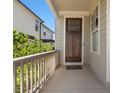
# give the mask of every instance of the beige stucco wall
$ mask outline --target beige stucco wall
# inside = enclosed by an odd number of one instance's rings
[[[37,19],[38,20],[36,17],[23,6],[16,0],[13,0],[13,26],[18,32],[22,32],[29,35],[36,37],[34,38],[39,38],[39,32],[35,31],[35,20]]]
[[[106,82],[106,0],[100,0],[100,28],[99,26],[100,32],[100,54],[95,54],[91,52],[90,51],[90,56],[88,62],[89,60],[90,67],[91,67],[93,71],[102,82],[105,86]],[[97,1],[96,4],[98,3]],[[93,7],[92,8],[93,10]],[[90,17],[91,19],[91,16]]]
[[[61,17],[57,17],[56,20],[56,26],[55,39],[56,37],[55,45],[55,49],[59,50],[60,52],[60,64],[63,65],[64,60],[63,62],[64,52],[64,17],[60,16]]]

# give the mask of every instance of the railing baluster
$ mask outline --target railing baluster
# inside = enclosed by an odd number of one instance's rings
[[[46,83],[46,61],[44,56],[44,77]]]
[[[21,61],[20,72],[20,80],[21,78],[20,83],[20,93],[23,93],[24,91],[23,84],[24,86],[23,81],[24,81],[23,70],[23,63]]]
[[[43,81],[45,84],[45,67],[44,56],[42,60],[43,64]]]
[[[43,72],[42,67],[43,69],[42,63],[42,59],[40,59],[40,84],[42,84],[42,80]]]
[[[41,68],[42,72],[42,78],[44,84],[44,69],[43,65],[44,67],[43,61],[43,57],[41,60],[42,64],[42,70]]]
[[[36,71],[37,73],[36,64],[36,60],[34,60],[34,69],[35,67],[34,71],[35,69],[34,73],[35,71],[35,76],[34,77],[35,81],[34,86],[35,84],[35,90],[37,86],[37,76]]]
[[[39,62],[39,57],[37,57],[36,68],[36,77],[37,81],[36,79],[36,84],[37,90],[36,88],[37,93],[39,93],[39,84],[40,86],[39,81],[39,64],[40,60]]]
[[[40,58],[38,56],[38,88],[40,84]]]
[[[31,59],[30,68],[30,93],[33,93],[33,72],[32,65],[33,67],[32,61]]]
[[[42,67],[42,70],[41,68],[42,74],[42,81],[44,77],[44,69],[43,65],[44,67],[43,63],[43,59],[41,60],[42,64],[41,63]],[[43,80],[43,82],[44,82],[44,81]]]
[[[13,89],[14,93],[17,93],[17,88],[19,85],[20,89],[21,90],[18,90],[19,93],[25,93],[23,92],[30,93],[35,93],[39,91],[40,89],[49,78],[52,74],[53,73],[56,66],[57,65],[58,65],[57,61],[56,56],[57,51],[52,51],[50,52],[43,53],[37,54],[35,54],[30,56],[14,59],[13,68]],[[20,79],[20,87],[18,82],[18,86],[17,85],[17,70],[18,68]],[[26,83],[25,80],[25,72],[23,71],[25,68],[26,66]],[[25,89],[26,86],[26,91]]]
[[[13,93],[16,93],[16,79],[17,75],[16,70],[16,63],[13,63]]]
[[[43,82],[43,61],[41,57],[40,68],[40,75],[41,73],[40,78],[40,82],[42,88]]]
[[[29,64],[27,59],[26,66],[26,92],[29,93],[29,81],[28,74],[29,76],[28,71],[28,64]]]

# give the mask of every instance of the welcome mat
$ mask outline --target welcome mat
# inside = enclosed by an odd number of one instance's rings
[[[66,69],[69,70],[75,70],[82,69],[82,66],[78,65],[80,66],[66,66]]]

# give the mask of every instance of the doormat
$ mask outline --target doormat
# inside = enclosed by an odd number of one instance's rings
[[[69,70],[77,70],[82,69],[82,66],[78,65],[80,66],[66,66],[66,69]]]

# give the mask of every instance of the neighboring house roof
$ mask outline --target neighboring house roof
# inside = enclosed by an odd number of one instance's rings
[[[43,23],[45,22],[31,10],[23,3],[19,0],[16,0],[22,5],[30,12],[35,16]]]
[[[43,26],[47,28],[47,29],[53,33],[56,33],[54,32],[48,27],[44,24],[42,24]]]
[[[45,22],[31,10],[22,2],[20,0],[16,0],[22,5],[30,12],[35,16],[43,23]],[[50,31],[53,33],[54,33],[51,29],[44,24],[41,24],[44,26]]]

